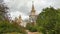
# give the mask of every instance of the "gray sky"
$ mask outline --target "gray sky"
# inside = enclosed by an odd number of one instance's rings
[[[4,0],[0,0],[0,3],[4,2],[2,1]]]
[[[35,9],[37,14],[39,14],[43,8],[47,7],[52,6],[55,8],[60,8],[60,0],[4,0],[4,1],[8,6],[10,9],[10,13],[12,18],[16,17],[17,16],[22,15],[22,19],[24,19],[28,18],[30,11],[31,11],[32,1],[34,1],[34,3]]]

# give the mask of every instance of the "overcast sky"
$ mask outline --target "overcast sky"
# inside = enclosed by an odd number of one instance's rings
[[[13,18],[18,16],[21,15],[22,17],[22,19],[24,19],[28,18],[29,14],[31,11],[32,1],[34,1],[34,3],[35,9],[37,14],[39,14],[43,8],[47,7],[52,6],[55,8],[60,8],[60,0],[4,0],[4,1],[8,6],[10,8],[9,12],[10,10],[11,17],[13,17]]]
[[[4,2],[2,1],[4,0],[0,0],[0,3]]]

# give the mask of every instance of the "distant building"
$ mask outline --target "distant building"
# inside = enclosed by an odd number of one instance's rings
[[[36,17],[37,19],[36,11],[34,7],[34,4],[32,4],[32,8],[31,12],[29,16],[29,19],[30,23],[36,24]]]
[[[31,22],[34,26],[36,24],[37,14],[36,16],[36,11],[34,7],[34,4],[32,4],[32,8],[29,16],[29,20],[26,21],[28,22],[29,21],[30,24]],[[24,27],[26,27],[27,22],[26,24],[26,22],[22,20],[21,15],[17,18],[16,16],[15,21],[16,23]]]
[[[22,23],[22,20],[21,15],[17,18],[16,16],[15,18],[15,22],[18,24]]]
[[[21,15],[17,18],[16,16],[14,22],[21,26],[26,27],[26,22],[23,21],[21,17]]]

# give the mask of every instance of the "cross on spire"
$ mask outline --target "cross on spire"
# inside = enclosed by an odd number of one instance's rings
[[[32,1],[32,11],[30,12],[35,12],[34,3],[34,1]]]

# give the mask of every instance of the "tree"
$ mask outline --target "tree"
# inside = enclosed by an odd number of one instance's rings
[[[24,34],[26,33],[24,29],[25,28],[23,28],[16,23],[12,22],[14,23],[12,24],[9,22],[7,17],[6,16],[7,20],[5,19],[5,15],[6,15],[8,11],[6,10],[10,9],[4,4],[0,4],[0,34],[2,34],[3,32],[3,34],[7,33],[16,32]]]
[[[31,32],[37,32],[37,30],[36,26],[35,26],[31,23],[27,23],[26,28],[28,30]]]
[[[60,15],[57,14],[59,13],[60,14],[58,10],[53,8],[53,7],[48,8],[48,7],[44,9],[43,10],[39,15],[36,22],[37,22],[37,23],[39,30],[40,31],[44,32],[44,34],[50,33],[48,34],[52,33],[50,34],[56,34],[56,30],[59,28],[58,25],[56,24],[60,24],[60,20],[59,22],[60,18],[59,19]],[[58,28],[56,28],[57,26]],[[59,30],[59,32],[60,32],[60,31]],[[59,26],[60,26],[60,25],[59,25]]]
[[[23,27],[20,26],[16,23],[12,23],[12,24],[8,21],[4,20],[6,21],[0,21],[0,34],[9,33],[15,32],[19,33],[26,34],[26,33]]]
[[[0,6],[0,20],[4,20],[5,18],[6,13],[8,12],[7,9],[9,9],[6,5],[1,3]]]

